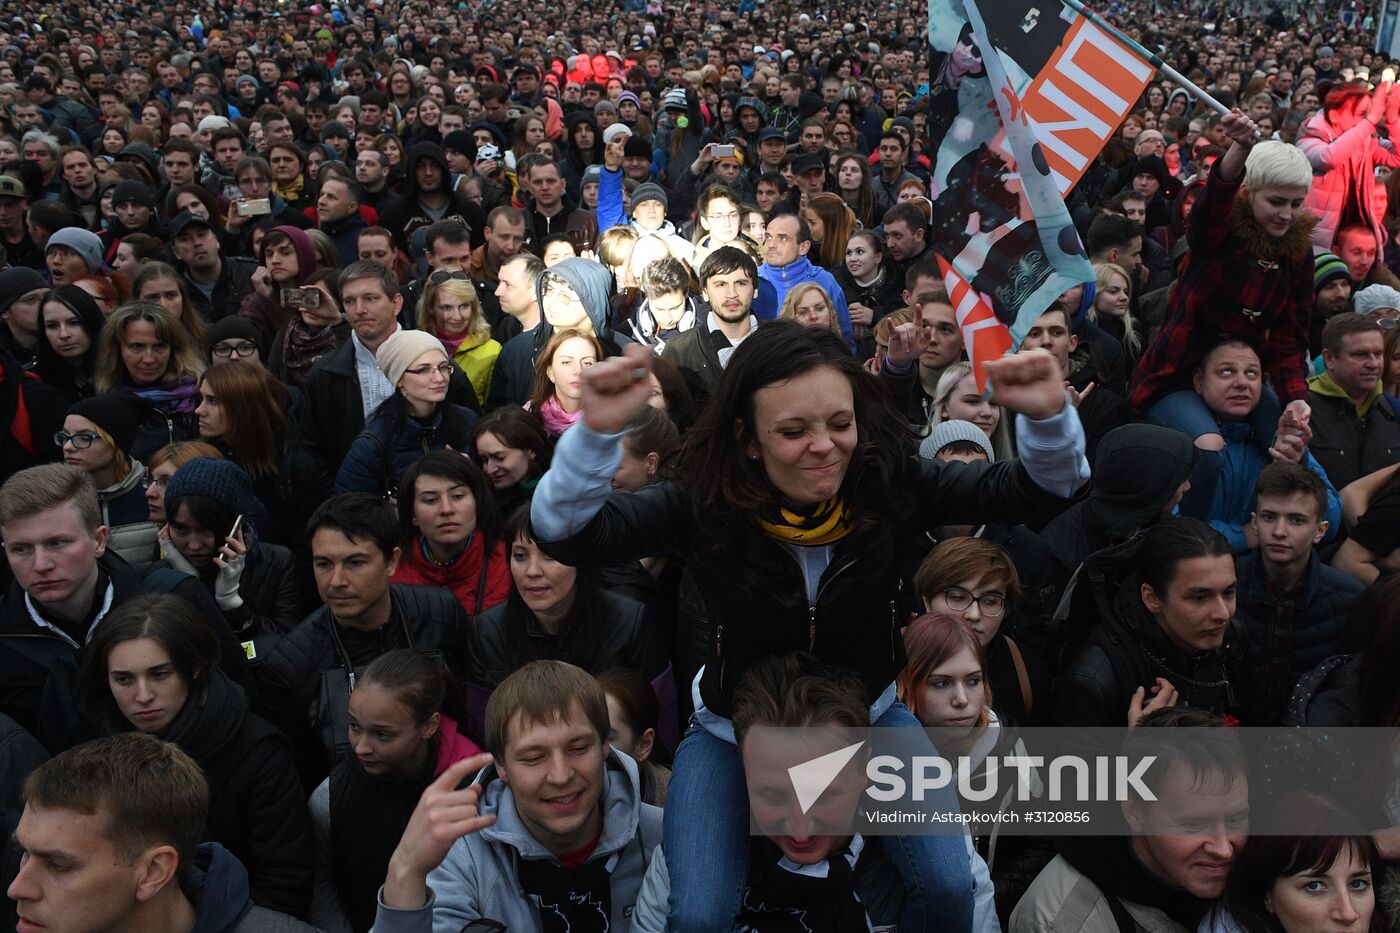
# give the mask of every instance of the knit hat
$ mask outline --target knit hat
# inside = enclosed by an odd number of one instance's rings
[[[688,110],[688,104],[685,90],[681,88],[673,88],[665,93],[662,100],[663,104],[663,109],[678,109],[684,111]]]
[[[179,467],[166,486],[164,505],[167,516],[175,515],[179,500],[190,495],[203,496],[218,503],[237,516],[246,513],[255,499],[251,478],[241,467],[231,461],[198,456]]]
[[[651,159],[653,155],[652,147],[644,138],[633,136],[628,139],[624,148],[624,156]]]
[[[624,90],[619,95],[615,102],[619,107],[624,102],[631,102],[640,108],[640,101],[636,94],[628,90]]]
[[[610,144],[616,140],[619,136],[625,135],[631,137],[633,132],[631,128],[621,123],[611,123],[602,133],[604,145]]]
[[[1379,284],[1374,284],[1357,291],[1352,298],[1353,309],[1357,314],[1364,315],[1380,309],[1389,309],[1400,310],[1400,291],[1390,286]]]
[[[229,340],[246,340],[259,347],[261,352],[262,339],[257,327],[250,319],[235,315],[230,315],[220,319],[206,329],[206,342],[211,354],[214,347],[221,342]]]
[[[1324,252],[1316,255],[1314,261],[1314,292],[1319,291],[1330,282],[1337,279],[1350,279],[1350,274],[1346,265],[1338,256],[1331,252]]]
[[[112,198],[112,203],[114,207],[123,203],[136,202],[144,205],[153,210],[157,209],[154,196],[148,185],[143,182],[132,180],[127,180],[118,184],[113,191]]]
[[[601,166],[594,164],[585,169],[581,179],[581,185],[596,184],[600,182],[601,174]]]
[[[84,417],[99,427],[111,437],[115,445],[124,453],[129,452],[146,409],[145,403],[133,396],[117,393],[106,393],[77,402],[68,409],[66,414]]]
[[[447,354],[442,341],[435,336],[424,331],[400,329],[382,343],[376,354],[376,362],[392,386],[396,387],[405,372],[419,357],[428,352],[434,350]]]
[[[258,78],[250,74],[245,74],[240,76],[236,79],[235,86],[237,89],[246,83],[250,83],[257,87],[261,86]]]
[[[463,154],[474,161],[477,148],[475,141],[471,133],[465,129],[450,131],[443,139],[442,148]]]
[[[1136,161],[1131,171],[1133,177],[1143,174],[1149,174],[1155,177],[1161,187],[1166,187],[1171,177],[1164,160],[1160,156],[1151,155],[1139,157]]]
[[[232,125],[230,120],[226,117],[215,114],[211,114],[201,119],[197,127],[197,132],[210,132],[229,127]]]
[[[950,444],[957,442],[965,442],[975,444],[985,452],[989,461],[994,462],[996,458],[990,440],[986,434],[973,423],[963,420],[950,420],[939,423],[930,435],[921,442],[919,452],[920,457],[927,460],[935,460],[939,451]]]
[[[653,182],[648,182],[640,185],[636,188],[631,197],[631,205],[634,212],[639,205],[647,201],[659,201],[665,209],[669,207],[668,195],[663,187]]]
[[[339,138],[350,139],[350,134],[346,125],[338,121],[331,120],[324,124],[319,137],[323,141],[333,138]]]
[[[20,297],[34,290],[48,288],[48,284],[42,275],[35,269],[24,266],[15,266],[0,272],[0,314],[7,312]]]
[[[63,246],[72,250],[82,257],[90,272],[99,271],[102,267],[103,247],[100,238],[90,231],[79,227],[67,227],[59,230],[50,236],[46,246],[46,251],[56,246]]]

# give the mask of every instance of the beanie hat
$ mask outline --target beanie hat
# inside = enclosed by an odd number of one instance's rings
[[[996,458],[991,442],[987,435],[973,423],[963,420],[947,420],[937,425],[929,436],[920,443],[919,456],[927,460],[935,460],[939,451],[950,444],[957,442],[973,443],[982,449],[990,462],[994,462]]]
[[[129,452],[146,409],[145,403],[133,396],[117,393],[106,393],[77,402],[67,410],[66,415],[77,415],[87,419],[102,429],[123,453]]]
[[[685,90],[681,88],[674,88],[663,94],[663,109],[678,109],[683,111],[688,110],[688,104]]]
[[[12,305],[22,296],[37,289],[48,289],[48,284],[42,275],[35,269],[25,266],[16,266],[0,271],[0,314],[8,312]]]
[[[628,139],[624,148],[624,153],[625,157],[634,157],[645,158],[649,161],[652,159],[653,153],[651,145],[644,138],[633,136]]]
[[[325,123],[322,128],[319,138],[323,141],[333,138],[344,138],[348,140],[350,136],[349,130],[344,123],[332,120]]]
[[[600,183],[601,171],[601,166],[595,164],[586,168],[582,176],[581,185],[596,184]]]
[[[1151,155],[1139,157],[1132,168],[1132,176],[1135,177],[1142,174],[1149,174],[1156,178],[1160,186],[1166,187],[1171,177],[1165,162],[1160,156]]]
[[[473,135],[465,129],[450,131],[443,139],[442,147],[445,151],[450,150],[463,154],[474,161],[477,147]]]
[[[1331,252],[1324,252],[1315,256],[1314,263],[1314,289],[1315,293],[1330,282],[1337,279],[1345,279],[1350,280],[1350,274],[1346,265],[1338,256]]]
[[[215,114],[211,114],[201,119],[197,126],[197,132],[210,132],[229,127],[232,125],[230,120],[226,117]]]
[[[215,501],[237,515],[246,514],[254,500],[252,480],[243,469],[231,461],[206,457],[197,457],[180,466],[167,484],[164,501],[167,517],[175,514],[180,499],[193,495],[202,496]]]
[[[64,246],[76,252],[84,261],[90,272],[98,272],[102,267],[103,248],[101,239],[91,231],[78,227],[67,227],[59,230],[50,236],[46,246],[46,251],[56,246]]]
[[[435,336],[423,331],[401,329],[390,336],[379,348],[376,354],[376,362],[392,386],[396,388],[405,371],[422,355],[433,350],[442,352],[446,358],[447,353],[441,340]]]
[[[632,133],[632,129],[624,124],[620,123],[611,123],[602,133],[604,145],[610,144],[616,140],[619,136],[625,135],[631,137]]]
[[[262,340],[258,329],[250,319],[235,315],[229,315],[218,320],[206,329],[206,344],[210,349],[210,354],[218,343],[228,340],[246,340],[261,348]]]
[[[1391,309],[1400,310],[1400,291],[1390,286],[1379,284],[1374,284],[1357,291],[1352,298],[1353,309],[1357,314],[1364,315],[1380,309]]]
[[[143,182],[132,180],[127,180],[120,183],[113,189],[112,200],[113,206],[134,201],[144,205],[153,210],[156,209],[155,198],[148,185]]]
[[[624,102],[630,102],[640,108],[640,101],[636,94],[628,90],[624,90],[619,95],[615,102],[618,107]]]
[[[665,209],[669,207],[668,196],[664,188],[658,184],[651,182],[640,184],[631,195],[631,204],[633,211],[641,204],[647,201],[659,201]]]

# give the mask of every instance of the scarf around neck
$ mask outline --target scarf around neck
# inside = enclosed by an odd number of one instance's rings
[[[758,524],[765,534],[782,542],[804,546],[821,546],[831,544],[845,537],[851,529],[852,517],[843,499],[838,496],[833,496],[802,512],[793,511],[781,506],[771,507],[757,516]]]
[[[142,387],[129,386],[124,387],[128,393],[140,398],[151,404],[167,415],[193,413],[199,403],[198,380],[193,375],[186,375],[174,383],[160,386]]]
[[[565,411],[555,395],[551,394],[540,407],[540,416],[544,423],[549,435],[556,438],[581,417],[582,411],[571,413]]]
[[[315,362],[336,348],[339,342],[335,324],[316,329],[308,326],[300,314],[294,314],[287,324],[283,347],[282,361],[292,384],[301,385]]]

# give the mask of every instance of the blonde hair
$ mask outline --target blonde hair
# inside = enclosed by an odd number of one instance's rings
[[[1255,144],[1247,155],[1244,184],[1253,193],[1272,186],[1310,188],[1313,178],[1312,168],[1306,156],[1295,145],[1271,140]]]
[[[602,233],[598,238],[597,247],[598,258],[611,269],[625,266],[638,239],[638,233],[630,226],[622,225],[612,227]]]
[[[941,412],[962,380],[973,374],[972,364],[963,360],[952,364],[943,371],[937,384],[931,406],[927,434],[931,434],[934,429],[946,419]],[[1010,418],[1006,410],[998,406],[1000,410],[1000,418],[990,438],[997,462],[1012,459],[1016,456],[1011,440]]]
[[[467,334],[469,338],[476,340],[484,340],[490,337],[490,326],[483,313],[481,300],[472,282],[466,279],[449,279],[438,286],[429,282],[420,300],[417,316],[417,328],[429,334],[436,334],[438,330],[435,312],[440,296],[445,295],[469,303],[472,307],[472,315]]]
[[[1096,295],[1109,285],[1110,276],[1116,275],[1122,277],[1131,297],[1132,287],[1132,279],[1123,267],[1114,263],[1097,263],[1092,266],[1095,275]],[[1122,341],[1125,350],[1131,355],[1135,355],[1141,350],[1141,341],[1135,326],[1130,306],[1124,310],[1123,318],[1124,334]],[[1092,304],[1087,314],[1091,320],[1097,322],[1099,316]]]
[[[796,320],[797,307],[810,292],[818,291],[826,302],[828,309],[828,326],[834,333],[841,334],[840,325],[834,303],[823,287],[815,282],[806,282],[793,287],[788,293],[782,305],[778,316],[779,320]]]
[[[196,379],[204,373],[205,365],[202,355],[183,323],[162,306],[146,301],[134,301],[119,307],[107,320],[99,337],[95,374],[96,387],[99,394],[115,390],[130,380],[120,350],[128,324],[140,321],[152,323],[158,339],[170,348],[169,362],[159,384],[168,384],[188,376]]]

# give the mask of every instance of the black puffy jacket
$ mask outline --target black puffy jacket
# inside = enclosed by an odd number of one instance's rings
[[[678,555],[685,563],[703,603],[707,634],[701,695],[708,710],[728,717],[732,691],[741,676],[756,660],[809,649],[824,662],[852,670],[864,682],[870,702],[879,697],[905,665],[898,594],[904,582],[896,555],[906,553],[927,528],[952,523],[1042,521],[1065,506],[1065,501],[1037,487],[1019,461],[987,465],[921,461],[909,465],[895,485],[909,493],[908,509],[898,505],[884,527],[890,534],[888,556],[873,553],[872,531],[854,531],[835,544],[812,603],[801,568],[787,548],[750,523],[721,561],[706,553],[697,534],[690,497],[679,483],[662,483],[631,493],[614,493],[583,530],[566,540],[539,543],[553,558],[574,566],[589,566],[662,553]],[[691,637],[682,631],[677,638],[684,645]]]
[[[466,669],[465,650],[469,621],[463,608],[451,592],[442,588],[390,583],[391,611],[387,623],[371,633],[347,628],[336,623],[328,608],[317,609],[277,643],[256,669],[256,710],[285,732],[296,752],[299,767],[309,788],[314,788],[329,772],[336,748],[348,743],[345,726],[349,693],[355,677],[374,659],[393,649],[406,648],[438,657],[460,678]]]

